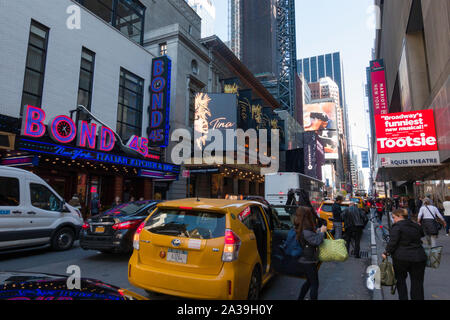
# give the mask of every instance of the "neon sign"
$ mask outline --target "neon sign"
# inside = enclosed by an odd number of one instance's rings
[[[170,100],[171,70],[171,60],[166,56],[153,59],[152,64],[152,73],[151,84],[149,89],[151,94],[149,110],[149,126],[147,130],[149,141],[151,147],[167,147],[169,139]]]
[[[46,127],[44,123],[47,115],[43,109],[28,105],[25,108],[21,129],[21,135],[30,138],[42,138],[47,131],[54,143],[67,144],[72,143],[75,139],[77,148],[78,147],[94,150],[96,149],[103,152],[109,152],[114,149],[116,141],[115,133],[108,126],[99,126],[94,123],[89,123],[85,121],[78,121],[78,127],[70,117],[64,115],[60,115],[53,118]],[[159,156],[149,153],[148,143],[148,139],[133,135],[130,139],[127,145],[139,153],[144,157],[159,160]]]

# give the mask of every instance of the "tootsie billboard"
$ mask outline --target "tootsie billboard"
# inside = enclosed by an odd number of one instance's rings
[[[423,110],[410,112],[383,114],[385,115],[375,115],[376,131],[378,154],[398,153],[413,152],[434,151],[438,150],[433,110]]]

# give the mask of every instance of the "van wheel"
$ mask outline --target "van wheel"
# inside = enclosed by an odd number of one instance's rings
[[[260,270],[258,266],[255,266],[254,271],[253,269],[252,275],[250,281],[248,296],[248,300],[259,300],[261,288],[261,277]]]
[[[62,228],[55,233],[52,239],[52,248],[57,251],[62,251],[67,250],[71,248],[73,244],[75,239],[75,235],[74,231],[70,228]]]

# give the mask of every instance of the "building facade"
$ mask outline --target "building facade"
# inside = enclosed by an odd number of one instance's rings
[[[426,193],[436,195],[436,201],[442,201],[444,196],[449,194],[448,183],[450,176],[450,129],[449,125],[450,113],[449,89],[450,85],[450,43],[447,38],[450,33],[449,15],[450,9],[450,2],[443,0],[409,0],[405,1],[375,1],[381,12],[381,29],[377,31],[374,60],[384,62],[385,72],[387,110],[388,114],[401,112],[418,111],[429,109],[433,110],[439,161],[430,166],[418,165],[412,167],[384,168],[380,161],[380,154],[377,158],[377,140],[372,138],[372,148],[375,155],[373,164],[376,168],[378,181],[387,181],[393,183],[393,189],[404,194],[422,196]],[[395,155],[406,159],[411,156],[410,152]],[[370,108],[374,109],[374,101],[370,100]],[[375,136],[375,131],[372,125],[372,131]],[[371,82],[367,88],[371,89]]]

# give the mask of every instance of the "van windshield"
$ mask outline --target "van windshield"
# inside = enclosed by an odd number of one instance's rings
[[[225,234],[225,214],[198,211],[171,209],[158,209],[158,211],[153,214],[147,222],[145,229],[151,233],[182,237],[201,239],[209,239],[223,237]]]

